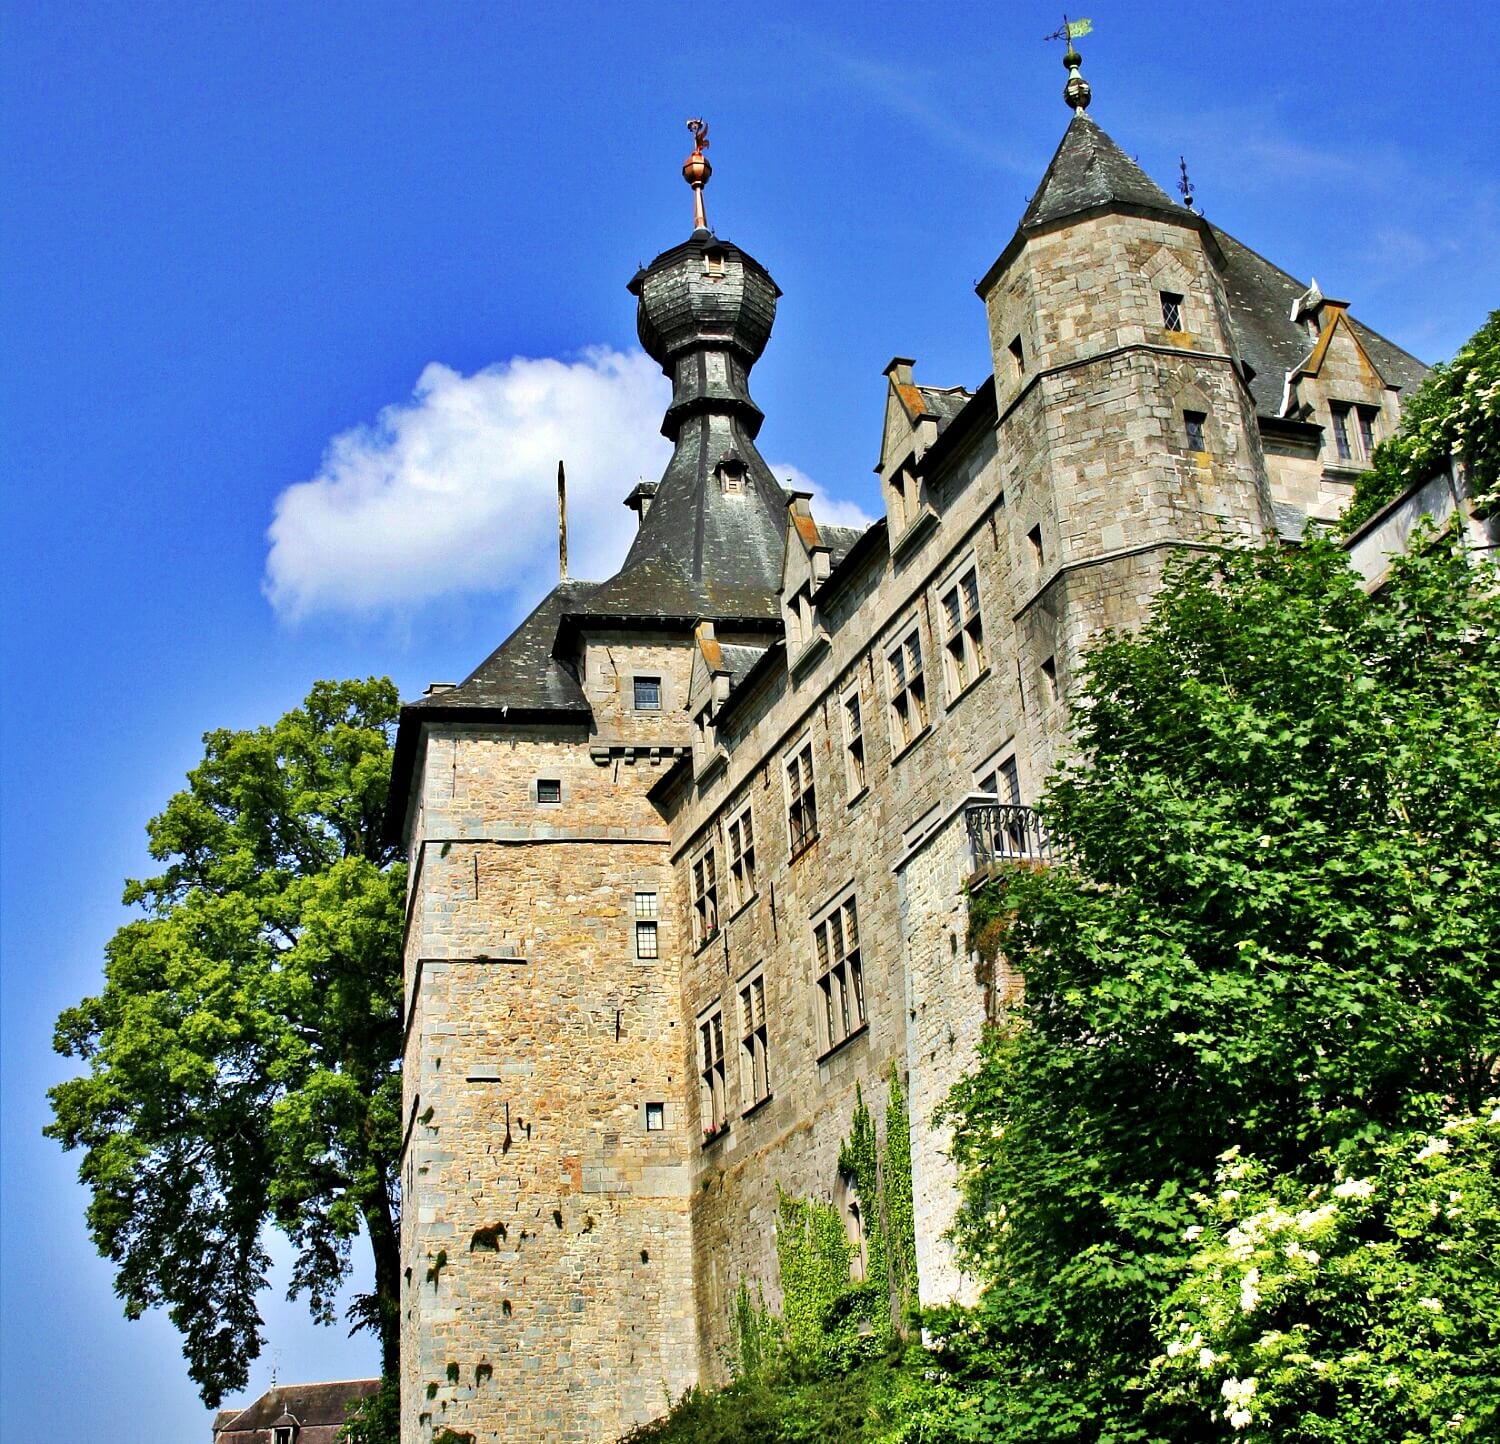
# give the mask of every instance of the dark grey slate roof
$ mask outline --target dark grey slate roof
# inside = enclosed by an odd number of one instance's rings
[[[947,424],[957,416],[970,399],[971,393],[961,387],[949,388],[937,388],[926,386],[918,386],[926,404],[937,418],[939,433],[946,429]]]
[[[1280,412],[1287,373],[1301,364],[1312,350],[1312,341],[1304,327],[1291,319],[1292,302],[1307,292],[1309,287],[1213,224],[1207,227],[1222,251],[1226,263],[1223,275],[1239,352],[1255,373],[1250,384],[1259,413],[1273,417]],[[1350,316],[1349,321],[1386,382],[1407,392],[1419,384],[1427,368],[1413,356]]]
[[[819,524],[818,531],[822,540],[829,550],[830,569],[838,566],[849,553],[867,529],[862,527],[845,527]]]
[[[465,709],[517,712],[590,712],[576,675],[553,655],[553,644],[563,616],[584,606],[599,584],[572,580],[559,583],[499,646],[457,687],[428,696],[402,709],[416,714]]]
[[[723,664],[730,677],[731,690],[754,666],[769,648],[769,641],[766,646],[759,646],[740,644],[724,644],[719,648]]]
[[[1024,231],[1106,204],[1125,204],[1182,213],[1182,209],[1094,122],[1082,114],[1074,116],[1019,225]]]
[[[1306,512],[1301,508],[1291,503],[1273,500],[1272,507],[1278,535],[1281,540],[1291,542],[1300,542],[1306,531],[1308,518]]]
[[[270,1444],[272,1426],[290,1416],[301,1425],[297,1444],[333,1444],[346,1419],[348,1407],[354,1402],[374,1394],[379,1389],[379,1380],[369,1379],[280,1386],[273,1387],[245,1409],[220,1411],[214,1422],[214,1439],[220,1444]]]

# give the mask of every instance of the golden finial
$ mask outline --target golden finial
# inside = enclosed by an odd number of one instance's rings
[[[685,123],[694,136],[694,150],[683,164],[683,176],[694,192],[695,231],[708,232],[703,194],[703,190],[712,173],[711,165],[703,153],[708,145],[708,126],[701,118],[691,118]]]

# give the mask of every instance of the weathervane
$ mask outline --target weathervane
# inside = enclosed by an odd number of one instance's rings
[[[1179,156],[1180,176],[1177,187],[1183,198],[1184,205],[1190,212],[1197,213],[1194,204],[1194,193],[1189,177],[1185,157]]]
[[[1080,74],[1081,58],[1072,42],[1076,38],[1092,33],[1092,22],[1088,18],[1070,21],[1064,13],[1062,26],[1056,31],[1044,37],[1044,42],[1063,38],[1067,43],[1067,49],[1063,58],[1063,63],[1070,73],[1064,92],[1065,101],[1075,114],[1081,116],[1089,105],[1091,98],[1091,88]]]
[[[686,126],[694,136],[694,150],[683,164],[683,176],[694,192],[695,232],[708,232],[703,194],[703,190],[712,173],[711,165],[703,153],[708,146],[708,125],[700,118],[687,119]]]

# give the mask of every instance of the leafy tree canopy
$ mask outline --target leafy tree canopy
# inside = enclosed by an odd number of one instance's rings
[[[1455,456],[1468,467],[1475,513],[1484,517],[1500,506],[1500,313],[1497,309],[1448,364],[1435,367],[1403,406],[1400,430],[1375,449],[1372,469],[1361,475],[1341,524],[1349,532],[1411,485],[1424,480]]]
[[[1385,596],[1367,599],[1337,548],[1325,542],[1181,563],[1170,576],[1150,621],[1137,635],[1108,639],[1090,654],[1077,721],[1078,758],[1050,783],[1043,811],[1070,864],[1018,875],[974,897],[975,936],[1025,975],[1025,1001],[987,1043],[979,1071],[957,1089],[950,1108],[966,1193],[958,1231],[970,1265],[988,1285],[980,1310],[940,1322],[968,1423],[993,1439],[1201,1439],[1203,1414],[1164,1390],[1142,1393],[1160,1305],[1183,1280],[1196,1190],[1209,1188],[1221,1153],[1238,1145],[1272,1176],[1310,1189],[1407,1130],[1436,1128],[1448,1104],[1475,1113],[1494,1089],[1500,1039],[1500,613],[1493,569],[1473,570],[1454,546],[1430,545],[1396,566]]]
[[[316,684],[303,705],[267,728],[207,733],[204,760],[148,828],[150,852],[164,868],[157,876],[127,883],[124,898],[144,915],[120,928],[106,948],[105,988],[59,1017],[54,1046],[87,1064],[87,1072],[53,1088],[50,1136],[81,1153],[80,1176],[92,1195],[86,1216],[97,1248],[116,1265],[116,1289],[130,1318],[162,1305],[184,1337],[190,1373],[210,1407],[244,1384],[263,1341],[255,1297],[267,1281],[266,1224],[280,1228],[297,1250],[290,1293],[306,1293],[315,1317],[330,1322],[337,1288],[348,1272],[351,1242],[363,1227],[375,1257],[375,1292],[355,1305],[355,1323],[379,1332],[387,1375],[396,1364],[399,1277],[396,1160],[400,1135],[400,946],[405,867],[381,837],[398,697],[389,679]]]

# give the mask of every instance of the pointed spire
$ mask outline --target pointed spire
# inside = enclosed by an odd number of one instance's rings
[[[706,219],[703,191],[712,173],[712,166],[702,152],[708,147],[708,125],[700,118],[687,119],[686,125],[695,138],[694,150],[683,164],[683,176],[694,192],[695,236],[710,234]]]

